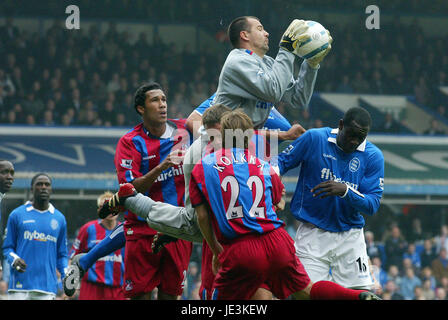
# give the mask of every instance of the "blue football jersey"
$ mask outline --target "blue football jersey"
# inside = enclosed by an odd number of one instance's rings
[[[264,124],[262,129],[271,130],[275,130],[288,131],[291,127],[290,122],[282,115],[278,111],[274,106],[272,108],[266,121]],[[203,115],[204,111],[208,109],[213,103],[214,98],[216,94],[215,93],[199,105],[199,106],[194,110],[201,115]]]
[[[12,268],[9,283],[9,290],[18,291],[37,291],[47,293],[57,293],[57,278],[56,269],[64,276],[68,264],[67,231],[67,225],[64,215],[51,204],[48,210],[42,211],[35,209],[31,203],[28,202],[12,211],[8,219],[6,237],[3,246],[3,252],[9,263],[11,264],[17,256],[23,259],[27,265],[26,271],[22,274]]]
[[[323,128],[309,130],[290,145],[278,156],[278,163],[281,176],[289,170],[301,166],[295,191],[290,204],[291,211],[298,220],[311,223],[320,228],[332,232],[346,231],[352,228],[361,228],[365,225],[365,221],[361,213],[372,215],[378,210],[384,187],[384,158],[381,151],[373,144],[366,140],[359,146],[355,152],[348,154],[343,152],[336,144],[336,136],[339,129]],[[310,190],[320,183],[330,179],[347,184],[347,192],[343,197],[333,196],[322,199],[313,196]]]

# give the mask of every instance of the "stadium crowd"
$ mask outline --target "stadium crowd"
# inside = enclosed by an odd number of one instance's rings
[[[0,30],[0,118],[2,123],[31,125],[128,126],[136,123],[138,116],[132,108],[132,94],[138,84],[144,81],[157,80],[165,88],[170,104],[170,117],[185,118],[197,106],[215,91],[220,69],[224,61],[225,52],[218,56],[205,49],[196,55],[188,44],[180,49],[173,43],[166,43],[156,34],[153,42],[149,43],[147,33],[138,34],[138,41],[133,45],[129,40],[129,30],[119,32],[115,22],[110,22],[106,33],[102,36],[96,27],[70,32],[63,27],[62,22],[56,22],[43,36],[21,31],[15,26],[13,18],[7,18]],[[360,28],[354,28],[329,25],[333,38],[340,43],[351,43],[350,50],[345,46],[335,46],[325,63],[316,82],[316,91],[348,93],[393,94],[413,96],[416,102],[433,109],[444,121],[448,119],[445,102],[438,92],[438,86],[447,85],[448,64],[447,41],[442,37],[435,40],[433,46],[425,47],[425,36],[417,22],[410,25],[401,24],[398,18],[391,24],[382,24],[382,33]],[[279,104],[278,108],[292,122],[299,122],[306,128],[323,126],[321,119],[312,118],[307,111],[287,108]],[[267,21],[266,26],[273,26],[269,30],[271,47],[275,47],[283,26]],[[443,130],[439,129],[438,120],[434,119],[427,134],[444,134]],[[380,130],[396,133],[399,129],[395,126],[385,127]]]

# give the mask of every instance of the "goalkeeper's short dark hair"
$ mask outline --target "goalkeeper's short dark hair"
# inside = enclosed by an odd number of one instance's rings
[[[230,23],[227,31],[229,39],[231,43],[234,48],[238,48],[240,44],[240,32],[243,31],[249,31],[248,28],[249,30],[248,18],[252,18],[258,20],[259,20],[259,18],[252,16],[242,16],[235,19]]]
[[[139,115],[141,115],[137,108],[139,106],[144,106],[145,104],[146,96],[146,92],[151,90],[155,90],[159,89],[163,91],[162,87],[159,83],[155,82],[150,82],[148,83],[142,84],[136,91],[134,95],[134,107],[136,111]]]

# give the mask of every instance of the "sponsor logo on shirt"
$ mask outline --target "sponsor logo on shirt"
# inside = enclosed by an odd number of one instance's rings
[[[133,160],[131,159],[122,159],[120,165],[124,168],[128,169],[132,169],[132,164]]]
[[[172,177],[178,176],[184,174],[182,166],[179,165],[175,167],[172,167],[169,169],[161,173],[158,177],[156,181],[159,182],[165,181],[166,180]]]
[[[272,107],[275,105],[273,103],[262,101],[257,101],[256,108],[267,109],[269,108],[269,110],[273,108]]]
[[[115,262],[122,263],[123,261],[122,255],[121,254],[117,255],[118,254],[114,254],[112,255],[108,255],[103,257],[97,260],[100,261],[111,262]]]
[[[51,235],[46,235],[45,233],[41,233],[35,230],[32,232],[31,232],[27,230],[27,231],[24,232],[24,239],[26,240],[35,241],[39,241],[43,242],[50,241],[57,243],[57,238]]]
[[[25,224],[30,223],[35,223],[35,220],[33,219],[29,219],[31,220],[26,220],[21,223]]]
[[[326,154],[324,152],[323,157],[332,159],[333,160],[337,160],[337,158],[332,155],[328,154]]]
[[[323,168],[321,171],[321,179],[328,180],[333,180],[337,182],[343,183],[347,185],[356,190],[358,189],[358,184],[350,183],[352,182],[341,180],[343,179],[336,177],[332,171],[328,168]]]

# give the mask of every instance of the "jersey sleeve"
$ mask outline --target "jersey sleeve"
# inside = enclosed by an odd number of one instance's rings
[[[134,180],[143,175],[139,170],[141,163],[141,155],[136,149],[131,139],[127,137],[122,137],[119,141],[117,145],[115,157],[115,164],[118,180],[120,184],[125,183],[130,183]]]
[[[87,225],[85,224],[80,228],[77,236],[74,242],[73,243],[71,248],[69,252],[69,258],[71,259],[76,255],[80,253],[87,252],[87,235],[88,237],[87,229]]]
[[[206,109],[207,110],[211,105],[212,107],[213,100],[216,94],[215,92],[212,96],[211,96],[206,100],[201,103],[194,111],[200,115],[202,116]]]
[[[13,263],[14,259],[18,257],[15,251],[17,243],[17,215],[16,211],[13,211],[8,218],[5,238],[3,244],[3,255],[7,260],[9,264]]]
[[[229,89],[229,93],[233,91],[232,87],[237,87],[242,92],[246,92],[245,98],[254,99],[270,102],[279,102],[287,89],[293,78],[293,71],[295,55],[282,49],[280,49],[273,63],[269,68],[266,64],[263,69],[261,64],[257,59],[242,51],[232,57],[228,64],[228,68],[223,82],[228,83]]]
[[[312,142],[312,136],[311,131],[306,131],[303,135],[298,138],[281,152],[278,157],[278,164],[281,176],[291,169],[295,168],[299,165],[301,161],[305,160],[307,156],[309,147]]]
[[[189,185],[189,195],[192,207],[195,207],[201,204],[205,201],[204,196],[202,192],[203,185],[204,183],[203,174],[201,174],[202,168],[202,166],[200,162],[196,164],[191,174],[191,177]]]
[[[67,270],[68,264],[68,251],[67,244],[68,246],[67,237],[67,226],[65,218],[61,218],[61,226],[57,242],[57,264],[56,266],[61,275],[65,275]]]
[[[379,208],[382,195],[384,188],[384,158],[381,151],[377,150],[373,155],[369,157],[368,166],[365,171],[364,177],[361,181],[360,186],[357,190],[347,185],[347,191],[343,198],[355,209],[368,215],[372,215],[376,213]]]
[[[284,186],[279,176],[274,170],[271,166],[270,171],[272,187],[272,200],[274,205],[279,203],[280,202],[282,197],[282,193],[285,187]]]
[[[307,108],[311,99],[314,89],[317,76],[318,69],[312,69],[304,59],[299,70],[298,77],[291,82],[282,98],[282,101],[293,107],[298,108],[298,107]]]

